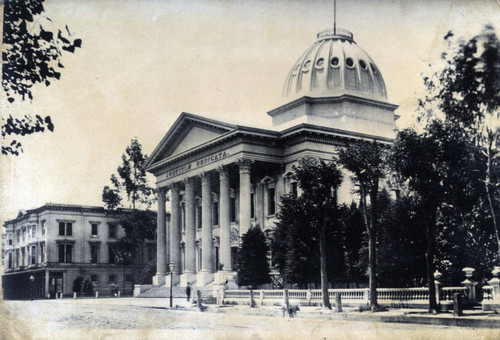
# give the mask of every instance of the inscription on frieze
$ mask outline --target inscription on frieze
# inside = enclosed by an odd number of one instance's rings
[[[222,152],[215,153],[193,162],[184,165],[171,170],[167,172],[164,176],[165,179],[169,179],[169,178],[177,176],[196,168],[201,167],[227,157],[230,154],[226,151],[220,151]]]

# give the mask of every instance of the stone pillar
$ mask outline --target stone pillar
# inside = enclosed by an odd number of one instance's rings
[[[212,255],[212,204],[211,181],[210,174],[205,172],[205,173],[200,174],[202,189],[202,214],[201,218],[202,232],[202,267],[201,271],[197,276],[197,284],[198,286],[206,284],[213,280]]]
[[[185,221],[186,225],[185,238],[185,270],[181,277],[181,286],[184,287],[188,284],[196,280],[195,271],[196,266],[195,251],[195,236],[196,238],[195,214],[194,183],[192,178],[185,179],[185,206],[186,214]]]
[[[467,296],[470,303],[475,304],[476,302],[476,294],[475,287],[477,284],[477,282],[473,281],[472,278],[473,273],[476,269],[470,267],[467,267],[462,270],[464,273],[465,271],[466,279],[460,283],[467,288],[468,292]]]
[[[158,188],[158,203],[157,226],[157,271],[155,276],[153,279],[153,284],[158,285],[165,285],[165,277],[167,272],[166,251],[166,226],[165,195],[165,188]]]
[[[220,232],[220,260],[223,265],[223,271],[232,271],[231,248],[231,237],[230,214],[230,190],[228,170],[227,167],[220,167],[218,170],[220,177],[220,196],[219,200],[220,216],[219,220]]]
[[[251,191],[250,170],[251,160],[247,159],[240,159],[238,162],[239,167],[240,183],[239,200],[240,198],[239,225],[239,234],[241,238],[247,231],[250,227],[251,223]]]
[[[172,184],[171,189],[171,213],[169,245],[170,255],[170,260],[173,264],[172,277],[172,283],[170,283],[170,276],[167,277],[167,286],[174,285],[179,283],[179,275],[181,270],[180,255],[180,225],[181,221],[180,210],[180,199],[179,192],[180,190],[178,184]]]

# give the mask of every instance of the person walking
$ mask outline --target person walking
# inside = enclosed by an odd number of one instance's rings
[[[191,289],[190,285],[188,282],[186,289],[187,300],[188,302],[190,301]]]

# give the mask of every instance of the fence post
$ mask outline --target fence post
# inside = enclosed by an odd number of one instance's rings
[[[120,292],[121,294],[120,290],[118,290],[117,297],[120,298]]]
[[[308,288],[306,292],[306,296],[307,304],[310,305],[311,305],[312,301],[312,293],[310,288]]]
[[[251,308],[255,307],[254,295],[254,291],[252,290],[249,291],[250,295],[250,306]]]
[[[284,289],[283,291],[284,293],[283,298],[284,296],[284,306],[285,304],[287,311],[289,307],[289,300],[288,289]]]
[[[337,312],[342,312],[342,305],[341,294],[339,293],[335,293],[336,309]]]
[[[197,290],[197,305],[198,309],[202,310],[201,309],[202,307],[201,300],[201,291],[199,290]]]
[[[454,293],[453,296],[453,315],[456,316],[461,316],[463,315],[461,302],[461,298],[460,293]]]
[[[76,299],[77,295],[76,291],[75,293],[74,291],[73,298]]]
[[[264,304],[264,291],[262,290],[260,290],[260,305],[263,306]]]
[[[367,288],[364,290],[363,299],[363,300],[366,304],[367,306],[369,303],[369,288]]]
[[[95,298],[98,299],[99,293],[97,290],[95,293]]]

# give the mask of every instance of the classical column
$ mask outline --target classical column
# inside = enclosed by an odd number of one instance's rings
[[[202,271],[212,272],[212,218],[212,211],[211,207],[212,203],[211,184],[211,179],[209,173],[203,173],[200,175],[202,186]]]
[[[158,188],[158,203],[157,226],[157,272],[154,281],[155,285],[163,285],[165,282],[165,276],[167,272],[166,263],[166,234],[165,236],[166,228],[165,193],[165,188]]]
[[[238,162],[239,167],[240,185],[239,197],[240,201],[239,222],[239,231],[240,237],[246,233],[250,227],[251,213],[251,191],[250,170],[250,166],[252,161],[248,159],[240,159]]]
[[[220,234],[220,246],[219,250],[220,254],[220,262],[222,263],[224,271],[232,271],[231,248],[230,204],[230,193],[229,176],[227,167],[220,167],[218,170],[220,177],[220,193],[219,202],[220,216],[219,220]]]
[[[185,269],[184,276],[184,280],[181,279],[181,285],[187,284],[193,280],[193,276],[195,273],[195,268],[196,263],[195,254],[195,238],[196,236],[195,215],[194,182],[192,178],[185,179],[185,209],[186,213],[185,221],[186,225],[185,238]]]
[[[176,183],[171,186],[171,213],[170,236],[170,260],[173,264],[173,269],[172,273],[176,275],[180,274],[181,263],[180,262],[180,224],[181,220],[180,213],[180,206],[179,187]]]

